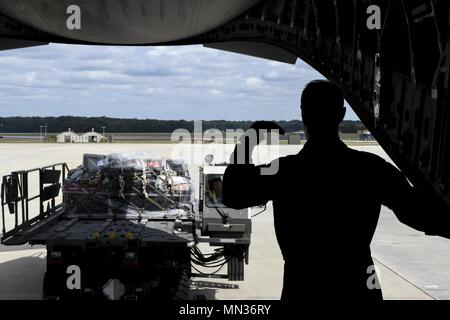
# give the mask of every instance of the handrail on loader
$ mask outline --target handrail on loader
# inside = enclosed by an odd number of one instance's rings
[[[24,171],[15,171],[8,175],[3,176],[1,186],[2,233],[2,241],[15,231],[19,230],[21,225],[26,225],[32,222],[36,222],[55,212],[55,209],[64,201],[57,203],[57,199],[63,186],[68,173],[69,169],[66,163],[59,163],[48,166]],[[39,193],[34,195],[30,194],[29,174],[37,172],[39,176],[38,187]],[[39,208],[38,215],[31,217],[29,204],[33,201],[39,199]],[[7,231],[6,224],[6,213],[14,214],[14,229]]]

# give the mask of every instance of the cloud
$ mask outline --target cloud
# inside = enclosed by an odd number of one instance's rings
[[[294,119],[300,117],[299,100],[301,90],[311,80],[323,77],[301,60],[294,66],[205,48],[201,46],[171,47],[123,47],[54,45],[0,52],[0,116],[57,116],[61,115],[104,116],[127,118],[146,118],[204,120],[213,119],[245,120],[268,119]]]
[[[246,86],[251,89],[258,89],[263,88],[264,84],[264,81],[261,79],[257,77],[248,77],[250,78],[246,78],[245,81]]]
[[[216,96],[216,97],[219,96],[223,95],[223,92],[219,90],[215,89],[213,89],[209,91],[211,95]]]

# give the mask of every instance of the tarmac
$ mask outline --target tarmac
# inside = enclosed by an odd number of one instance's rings
[[[373,259],[381,272],[380,279],[384,300],[417,300],[450,299],[450,240],[437,237],[429,237],[400,223],[390,210],[383,207],[376,232],[371,246]],[[82,153],[123,153],[168,158],[183,154],[190,164],[190,171],[195,184],[198,180],[198,166],[205,155],[209,153],[215,154],[217,163],[226,160],[233,148],[233,145],[185,145],[181,146],[166,144],[95,144],[14,144],[0,144],[0,175],[2,176],[16,170],[30,169],[66,161],[70,168],[74,168],[82,163]],[[283,261],[275,238],[271,202],[266,211],[253,219],[252,243],[250,247],[250,261],[245,270],[245,282],[231,282],[215,279],[193,278],[191,287],[193,294],[205,296],[207,300],[216,299],[244,300],[251,299],[277,300],[280,296],[282,285]],[[40,300],[42,293],[42,281],[46,263],[46,248],[25,246],[12,247],[0,246],[0,300]],[[270,150],[262,148],[261,163],[276,157],[298,152],[301,146],[281,146]],[[378,154],[389,161],[387,154],[378,146],[359,146],[353,148]],[[9,228],[14,224],[10,216],[7,223]],[[318,299],[328,298],[324,287],[324,296]],[[351,201],[351,190],[349,190],[349,201]]]

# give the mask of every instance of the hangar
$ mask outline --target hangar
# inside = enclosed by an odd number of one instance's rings
[[[59,143],[76,143],[80,142],[80,136],[74,132],[69,127],[68,131],[64,132],[61,133],[56,136],[56,141]]]
[[[74,132],[69,127],[68,131],[62,133],[56,136],[56,141],[59,143],[98,143],[102,142],[105,137],[102,135],[98,133],[93,129],[89,132],[79,135]]]

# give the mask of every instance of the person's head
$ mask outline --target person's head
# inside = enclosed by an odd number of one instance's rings
[[[218,177],[214,178],[209,180],[209,188],[210,190],[220,194],[222,191],[222,180]]]
[[[346,109],[344,106],[344,98],[342,90],[334,83],[326,80],[315,80],[306,85],[303,91],[301,99],[301,109],[302,117],[305,128],[305,132],[308,138],[321,139],[321,140],[334,138],[338,136],[339,125],[345,117]]]

